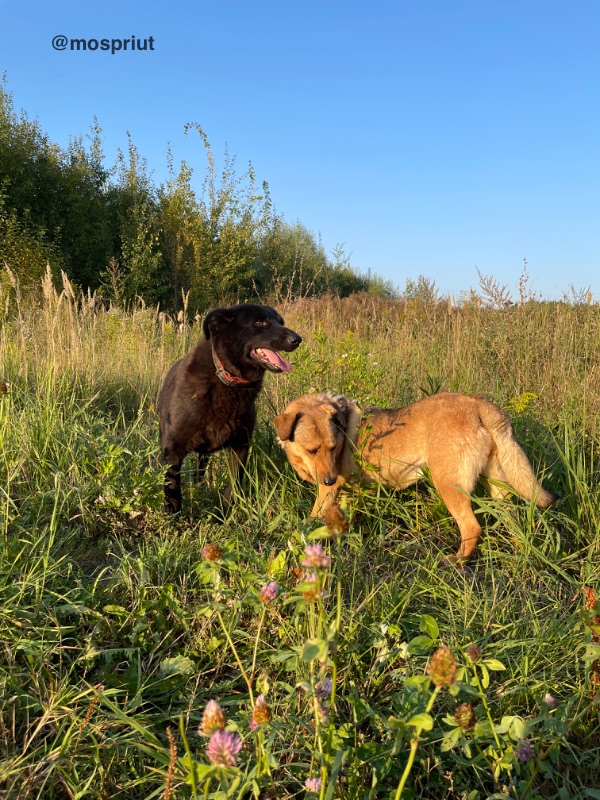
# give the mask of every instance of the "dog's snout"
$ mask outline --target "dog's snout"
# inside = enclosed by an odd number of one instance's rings
[[[327,486],[331,486],[335,484],[337,479],[338,478],[334,475],[328,475],[323,478],[323,484]]]
[[[289,345],[294,348],[298,346],[302,341],[302,337],[294,332],[290,332],[287,338]]]

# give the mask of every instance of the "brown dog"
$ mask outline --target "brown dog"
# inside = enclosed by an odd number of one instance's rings
[[[498,407],[483,398],[453,393],[436,394],[400,409],[360,408],[353,400],[327,392],[306,395],[292,401],[274,421],[279,440],[291,464],[302,478],[318,485],[318,497],[311,513],[315,516],[323,512],[335,501],[341,487],[352,480],[375,481],[399,489],[405,488],[422,476],[421,467],[427,466],[434,484],[460,529],[461,543],[457,555],[448,559],[453,562],[465,561],[472,555],[482,530],[473,512],[469,496],[479,480],[495,498],[508,493],[493,481],[509,485],[525,499],[534,501],[539,508],[547,508],[556,500],[556,496],[544,490],[536,479],[529,460],[517,442],[509,419]]]
[[[165,484],[165,509],[170,512],[180,512],[182,502],[180,471],[183,459],[190,451],[198,454],[197,479],[202,479],[210,454],[224,448],[231,448],[230,466],[234,476],[238,476],[246,461],[256,418],[255,401],[261,389],[265,371],[288,372],[292,365],[276,351],[292,351],[303,341],[298,334],[284,326],[282,317],[268,305],[242,304],[237,306],[213,309],[203,321],[204,339],[191,351],[172,366],[165,379],[159,398],[160,422],[160,442],[162,459],[168,466]]]

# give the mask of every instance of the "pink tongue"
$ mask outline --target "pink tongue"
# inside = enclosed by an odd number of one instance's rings
[[[276,352],[265,348],[261,348],[261,356],[270,363],[278,368],[283,372],[287,372],[291,370],[291,363],[286,359],[282,357]]]

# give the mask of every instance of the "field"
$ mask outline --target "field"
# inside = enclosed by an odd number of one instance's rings
[[[2,296],[0,340],[0,402],[0,797],[5,798],[238,798],[496,798],[600,798],[600,610],[594,595],[600,592],[600,307],[592,303],[532,301],[494,310],[474,296],[459,305],[413,300],[380,301],[367,295],[279,303],[287,324],[304,335],[289,376],[267,376],[245,488],[226,512],[220,500],[229,481],[224,457],[213,457],[206,484],[194,485],[192,457],[184,474],[184,515],[172,521],[161,512],[163,470],[158,463],[156,396],[166,369],[200,337],[199,320],[169,319],[152,308],[106,309],[66,286],[59,293],[47,280],[38,306]],[[485,530],[472,563],[463,570],[445,566],[442,558],[457,549],[457,528],[427,480],[404,492],[363,490],[350,496],[336,531],[307,518],[315,495],[287,466],[270,421],[289,399],[312,388],[335,390],[373,404],[402,405],[441,389],[483,394],[506,409],[543,485],[563,497],[556,507],[542,514],[519,499],[496,502],[479,493],[473,498]],[[208,749],[208,731],[226,727]]]

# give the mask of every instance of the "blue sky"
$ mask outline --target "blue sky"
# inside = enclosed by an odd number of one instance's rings
[[[250,160],[260,181],[267,180],[276,209],[290,222],[299,220],[321,237],[328,252],[342,242],[356,269],[377,273],[402,288],[421,274],[435,281],[441,292],[456,295],[478,285],[476,267],[516,291],[525,256],[533,292],[550,299],[587,286],[600,299],[600,3],[596,0],[419,0],[371,3],[314,1],[201,2],[134,0],[45,3],[0,0],[0,69],[5,70],[16,107],[25,109],[62,147],[98,118],[109,163],[127,144],[127,130],[159,182],[165,179],[167,145],[194,168],[200,185],[206,161],[199,139],[182,133],[187,121],[201,124],[218,156],[227,143],[242,172]],[[55,35],[85,39],[154,37],[154,52],[56,52],[50,42]]]

